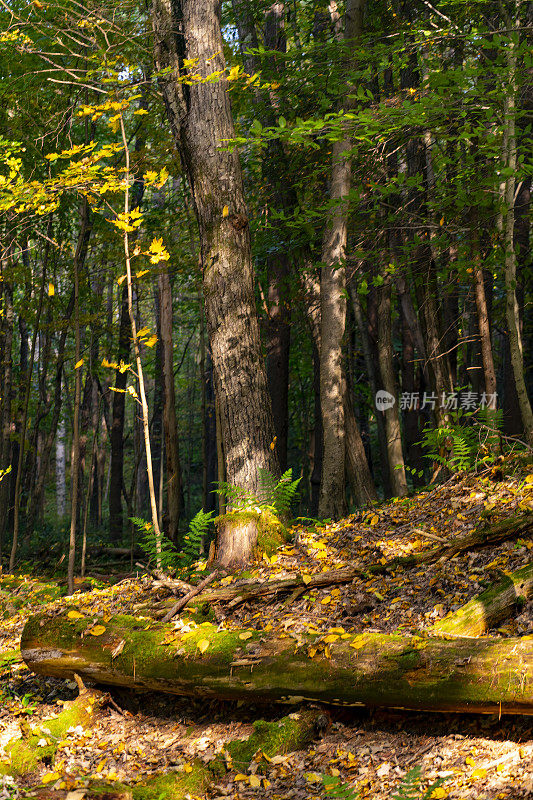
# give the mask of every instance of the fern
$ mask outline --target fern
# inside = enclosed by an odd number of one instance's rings
[[[148,558],[149,567],[157,565],[165,572],[169,572],[175,570],[178,564],[179,555],[176,549],[169,539],[162,535],[159,542],[151,523],[141,518],[133,517],[129,519],[143,536],[139,541],[139,545]]]
[[[426,456],[433,462],[440,464],[453,472],[464,472],[475,467],[480,463],[489,464],[493,462],[499,442],[499,429],[502,423],[502,410],[494,411],[487,409],[479,409],[476,415],[459,411],[452,415],[448,425],[434,428],[430,425],[425,426],[421,443],[426,452]]]
[[[259,468],[258,472],[260,485],[260,505],[264,505],[274,510],[275,513],[280,516],[288,514],[292,503],[294,501],[301,478],[292,481],[292,469],[288,469],[278,480],[267,470]]]
[[[255,509],[259,511],[268,510],[279,516],[287,514],[294,499],[301,479],[292,480],[292,469],[287,470],[279,479],[267,470],[258,468],[259,490],[257,495],[249,490],[223,482],[219,482],[216,492],[223,497],[229,506],[236,511]]]
[[[435,790],[445,782],[446,778],[439,778],[431,784],[423,791],[421,790],[422,772],[420,766],[415,766],[406,773],[398,787],[396,793],[392,795],[392,800],[430,800]]]
[[[422,772],[420,766],[416,766],[406,773],[396,791],[392,796],[392,800],[430,800],[435,790],[445,782],[446,778],[440,778],[433,782],[424,790],[422,790]],[[327,797],[335,798],[335,800],[358,800],[360,793],[353,785],[342,781],[339,777],[335,777],[326,775],[322,775],[322,779]]]
[[[203,540],[207,533],[214,516],[214,512],[204,512],[202,508],[194,517],[190,523],[188,532],[183,538],[183,549],[180,555],[183,565],[189,566],[200,557],[203,544]]]
[[[326,796],[338,800],[356,800],[359,796],[359,792],[351,784],[342,782],[340,778],[326,775],[322,775],[322,779],[324,786]]]

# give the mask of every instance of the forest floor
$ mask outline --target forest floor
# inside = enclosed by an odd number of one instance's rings
[[[141,795],[135,790],[152,775],[189,773],[198,762],[210,763],[229,740],[250,736],[256,719],[277,720],[296,710],[292,707],[203,700],[112,689],[109,702],[98,712],[92,728],[72,727],[58,744],[52,763],[41,762],[29,774],[2,777],[9,765],[3,748],[28,725],[48,743],[47,721],[77,695],[76,683],[32,675],[21,660],[18,644],[25,621],[33,612],[74,605],[88,614],[132,613],[144,617],[169,594],[148,575],[134,576],[63,598],[56,582],[28,575],[0,576],[0,722],[0,798],[24,798],[87,800],[98,796],[94,780],[116,785],[115,798],[148,797],[173,800],[179,796],[170,789]],[[337,776],[345,785],[345,798],[423,798],[426,789],[439,779],[443,781],[426,796],[456,800],[508,800],[533,796],[533,717],[523,716],[424,713],[377,709],[348,710],[329,707],[329,725],[306,749],[267,758],[259,754],[250,761],[230,764],[227,772],[201,791],[202,798],[321,798],[325,796],[324,775]],[[429,491],[357,513],[336,524],[294,529],[295,541],[262,558],[246,574],[247,579],[270,581],[298,572],[305,578],[336,567],[355,566],[362,568],[393,557],[415,553],[473,530],[483,518],[493,522],[533,509],[533,466],[514,458],[482,473],[453,478]],[[532,561],[533,530],[524,536],[425,565],[406,567],[352,583],[309,590],[297,597],[263,598],[228,609],[221,603],[214,609],[220,624],[229,627],[284,631],[296,637],[300,632],[318,632],[335,636],[366,631],[422,631],[510,572]],[[491,636],[533,636],[533,602],[528,602],[500,627],[489,632]],[[404,776],[417,766],[421,777],[408,789]],[[220,582],[224,586],[244,576],[224,576]],[[175,624],[187,624],[186,610]]]

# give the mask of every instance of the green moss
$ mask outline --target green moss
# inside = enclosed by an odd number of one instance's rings
[[[228,744],[226,748],[233,760],[236,767],[240,769],[245,769],[259,749],[270,758],[276,755],[282,755],[304,747],[313,739],[315,730],[314,726],[315,712],[303,712],[303,713],[286,716],[279,721],[269,722],[260,719],[254,723],[254,731],[246,740],[237,740]]]
[[[92,696],[80,695],[69,707],[64,709],[57,717],[43,722],[42,727],[48,729],[51,733],[40,732],[36,734],[30,733],[22,738],[9,743],[5,749],[10,761],[8,765],[0,765],[0,774],[22,775],[35,770],[41,762],[51,763],[55,755],[58,741],[64,737],[70,727],[87,724],[92,718],[94,711],[94,704]],[[44,746],[39,746],[39,742],[44,739],[48,743]]]
[[[157,776],[143,784],[130,787],[133,795],[134,800],[175,800],[182,800],[188,794],[196,795],[204,793],[212,778],[208,768],[203,762],[196,760],[192,765],[192,772],[175,772]]]
[[[218,516],[214,521],[218,525],[222,523],[229,526],[238,526],[248,524],[253,521],[257,526],[258,536],[256,548],[270,556],[278,548],[289,540],[290,535],[287,529],[276,515],[268,509],[262,509],[258,511],[248,509],[248,510],[230,512],[226,514]]]
[[[10,664],[16,663],[21,661],[21,657],[19,649],[14,649],[0,653],[0,668]]]

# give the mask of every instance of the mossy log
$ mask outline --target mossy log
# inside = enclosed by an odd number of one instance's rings
[[[533,640],[508,639],[428,638],[412,635],[368,633],[356,636],[341,634],[291,636],[285,633],[219,629],[207,622],[181,635],[174,628],[142,618],[118,616],[98,626],[98,637],[90,634],[95,630],[93,618],[71,619],[67,615],[51,616],[43,615],[31,617],[23,630],[21,653],[28,667],[39,674],[69,678],[75,673],[98,683],[162,691],[183,695],[276,701],[290,704],[310,700],[345,706],[384,706],[437,711],[533,713]]]
[[[533,596],[533,564],[529,564],[506,576],[501,582],[478,595],[455,612],[444,619],[439,621],[433,626],[433,630],[437,635],[442,634],[453,636],[472,637],[481,636],[500,621],[508,617],[520,602],[525,602]]]

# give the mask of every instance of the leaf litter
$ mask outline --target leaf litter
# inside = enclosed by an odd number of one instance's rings
[[[328,645],[346,635],[360,634],[352,643],[355,648],[365,632],[423,631],[507,574],[531,561],[532,531],[483,549],[468,551],[436,563],[401,566],[370,575],[368,567],[457,540],[483,523],[490,524],[533,509],[533,477],[530,466],[513,462],[480,475],[468,474],[404,500],[357,512],[337,524],[294,527],[294,542],[265,558],[261,555],[246,576],[222,576],[212,587],[275,581],[299,573],[304,587],[297,593],[277,594],[234,604],[214,603],[219,625],[248,630],[241,636],[243,657],[253,654],[252,631],[281,630],[294,637],[307,632],[322,634],[317,649],[327,655]],[[123,784],[135,787],[152,775],[191,772],[195,763],[210,763],[230,740],[249,736],[255,719],[278,719],[288,713],[286,708],[113,690],[91,729],[75,726],[58,745],[52,762],[23,777],[10,777],[4,747],[28,726],[46,741],[47,721],[77,695],[76,683],[30,674],[16,650],[26,617],[45,606],[59,614],[68,606],[70,615],[87,618],[86,635],[100,636],[109,618],[118,613],[135,613],[148,624],[172,603],[174,596],[152,576],[139,574],[109,586],[101,586],[61,599],[56,584],[27,576],[0,576],[0,600],[4,618],[0,623],[0,799],[28,797],[89,800],[94,779],[116,786],[120,798]],[[264,796],[282,800],[325,797],[324,775],[351,785],[354,797],[382,799],[392,797],[411,768],[421,767],[421,790],[441,778],[431,796],[453,800],[512,800],[533,795],[533,734],[529,717],[488,715],[435,714],[389,710],[332,710],[328,711],[330,723],[307,749],[266,760],[259,752],[249,763],[228,763],[228,773],[212,782],[203,796],[219,800]],[[529,602],[488,634],[499,637],[533,635],[533,602]],[[356,567],[361,573],[348,583],[315,587],[312,580],[328,570]],[[185,611],[173,622],[177,634],[196,627]],[[207,639],[198,640],[198,657],[210,647]]]

